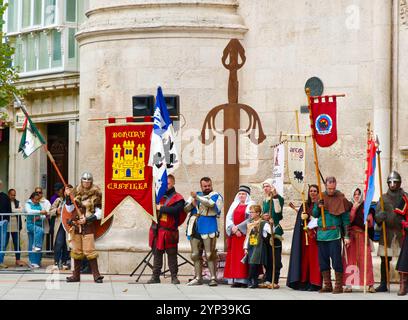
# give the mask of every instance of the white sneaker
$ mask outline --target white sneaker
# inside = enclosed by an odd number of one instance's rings
[[[188,283],[186,284],[189,286],[193,286],[202,285],[203,283],[202,279],[195,278]]]
[[[43,248],[33,246],[32,250],[36,252],[40,252],[42,249]]]
[[[32,263],[30,261],[29,266],[31,269],[37,269],[41,267],[37,264],[33,263]]]

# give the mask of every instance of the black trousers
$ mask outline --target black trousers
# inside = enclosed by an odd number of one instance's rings
[[[61,259],[62,264],[66,264],[66,263],[69,258],[66,241],[66,233],[64,229],[62,224],[61,224],[58,230],[55,241],[54,248],[54,262],[58,264]]]
[[[272,282],[273,262],[274,260],[275,262],[275,274],[274,283],[277,284],[279,283],[280,273],[281,268],[283,267],[282,262],[282,243],[279,239],[274,239],[275,248],[274,251],[274,259],[272,259],[272,247],[269,243],[269,239],[268,237],[266,244],[267,249],[266,251],[266,255],[265,274],[265,281]]]
[[[248,275],[249,285],[253,284],[258,285],[258,280],[260,265],[256,264],[249,264],[248,267],[249,265],[248,271]]]
[[[386,260],[384,256],[381,256],[381,269],[380,267],[381,273],[381,283],[387,283]],[[388,257],[388,269],[390,272],[390,262],[392,261],[392,257]]]
[[[337,272],[343,272],[343,268],[341,252],[341,239],[336,240],[328,241],[318,241],[318,251],[320,270],[322,272],[331,270],[330,261],[331,259],[333,269]]]
[[[166,251],[168,258],[169,269],[172,277],[177,277],[178,271],[177,253],[178,253],[177,247],[173,247],[175,248],[169,248],[165,250],[161,250],[153,249],[153,255],[154,259],[153,266],[153,277],[158,278],[160,277],[161,271],[163,264],[163,256]]]

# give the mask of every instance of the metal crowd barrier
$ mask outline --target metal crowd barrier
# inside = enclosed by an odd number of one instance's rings
[[[8,222],[7,229],[1,226],[2,222],[0,221],[0,253],[53,253],[53,250],[47,250],[43,247],[46,246],[46,239],[51,233],[51,229],[48,234],[44,233],[43,235],[43,239],[41,251],[33,251],[32,248],[28,248],[29,240],[26,219],[29,216],[35,216],[40,217],[40,214],[30,213],[0,213],[0,216],[3,216],[3,221],[6,215],[10,217]],[[21,241],[21,233],[26,233],[26,242],[27,250],[22,250]],[[16,250],[14,246],[12,237],[11,232],[17,232],[17,240],[18,246],[20,250]],[[17,227],[17,231],[9,231],[12,219],[16,219]],[[3,231],[7,233],[9,238],[4,242],[9,244],[4,248],[3,240],[7,235],[3,235]],[[47,219],[49,224],[50,222],[48,217],[44,219],[41,219],[42,223],[42,227],[44,231],[44,224]],[[22,228],[20,231],[20,219],[18,219],[19,215],[21,218]],[[35,233],[33,233],[33,245],[36,239]],[[14,250],[7,250],[7,247],[14,249]]]

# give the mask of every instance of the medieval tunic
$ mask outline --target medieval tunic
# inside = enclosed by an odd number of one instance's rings
[[[300,218],[303,211],[302,205],[299,209],[297,216],[292,241],[291,252],[289,265],[289,269],[287,281],[287,286],[298,291],[300,283],[311,284],[317,286],[322,286],[322,279],[320,271],[318,252],[318,247],[316,237],[316,229],[307,229],[308,245],[306,245],[306,236],[302,219]],[[312,217],[313,203],[312,203],[306,207],[306,212],[309,216],[308,222]]]
[[[348,232],[347,228],[350,223],[349,214],[350,205],[341,192],[337,191],[333,196],[329,196],[326,191],[323,195],[324,197],[324,211],[325,215],[326,229],[323,229],[321,210],[316,202],[313,209],[313,216],[318,218],[318,226],[317,237],[319,252],[319,263],[321,272],[328,271],[330,270],[330,258],[332,261],[332,266],[335,271],[341,273],[343,272],[343,268],[341,256],[341,245],[342,231],[347,239],[348,237]]]
[[[226,262],[224,270],[224,278],[233,280],[236,282],[246,283],[246,280],[248,276],[248,265],[241,262],[245,254],[243,248],[245,240],[246,227],[244,227],[246,219],[246,210],[248,206],[247,204],[239,204],[235,209],[232,214],[232,221],[235,226],[237,226],[241,233],[241,236],[239,237],[235,234],[231,234],[227,239],[227,253]]]
[[[396,266],[396,270],[401,273],[408,273],[408,235],[407,237],[408,229],[408,198],[404,196],[401,202],[394,212],[398,214],[398,218],[400,219],[400,224],[403,236],[403,238],[399,257]]]
[[[346,285],[364,286],[365,246],[365,235],[364,212],[364,202],[361,202],[358,207],[353,207],[350,212],[350,220],[349,233],[350,245],[346,249],[346,254],[343,258],[343,267],[344,269],[343,284]],[[367,280],[366,284],[373,287],[374,283],[373,266],[372,260],[370,239],[367,240]],[[369,215],[368,227],[371,228],[373,224],[373,220],[372,215]],[[347,261],[345,260],[347,255]]]
[[[383,221],[385,221],[387,240],[387,253],[388,257],[398,257],[400,252],[400,246],[402,242],[402,230],[399,216],[393,211],[399,204],[402,200],[402,195],[406,194],[403,189],[398,189],[400,190],[394,191],[388,190],[387,193],[383,194],[384,210],[386,213],[384,217],[381,212],[380,200],[377,204],[375,216],[376,223],[381,226]],[[384,236],[382,231],[380,237],[378,251],[377,255],[383,257],[385,256],[384,247]]]
[[[172,188],[172,189],[166,192],[165,196],[161,199],[160,203],[162,206],[159,213],[159,220],[158,224],[153,222],[149,233],[149,245],[151,248],[155,248],[159,250],[163,250],[177,247],[179,240],[179,233],[178,228],[181,216],[184,212],[184,198]]]
[[[270,213],[272,219],[274,223],[273,229],[274,239],[274,248],[275,246],[274,255],[274,259],[272,256],[272,247],[270,243],[270,236],[266,237],[263,241],[265,242],[266,249],[265,268],[266,270],[265,279],[268,283],[272,281],[272,277],[273,267],[272,262],[275,261],[275,275],[274,280],[275,284],[278,284],[280,275],[280,271],[282,267],[281,257],[282,255],[282,242],[283,238],[282,236],[284,232],[279,222],[283,219],[282,211],[283,211],[284,200],[279,194],[273,198],[268,198],[263,201],[262,206],[262,213]]]
[[[402,244],[400,254],[397,262],[396,269],[399,272],[404,273],[408,273],[408,235],[407,237],[408,231],[408,227],[404,227],[405,233],[404,239]]]
[[[81,260],[85,258],[91,260],[98,258],[98,254],[95,248],[94,238],[95,228],[95,224],[100,222],[95,221],[82,225],[81,227],[73,226],[69,232],[71,241],[70,246],[72,247],[71,256],[74,259]],[[85,214],[85,219],[95,215],[99,221],[102,217],[101,205],[102,203],[102,194],[100,188],[94,184],[90,189],[86,189],[79,185],[74,190],[74,199],[80,209],[81,207]],[[66,203],[66,209],[69,213],[74,212],[74,205]]]

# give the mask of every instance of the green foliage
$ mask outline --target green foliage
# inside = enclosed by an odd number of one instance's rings
[[[1,39],[0,48],[0,108],[8,105],[14,98],[13,93],[21,96],[24,92],[16,87],[15,84],[18,79],[18,74],[14,67],[12,67],[12,57],[14,53],[14,48],[10,46],[8,42],[5,39],[3,32],[3,28],[4,22],[3,17],[7,7],[7,4],[3,4],[3,0],[0,0],[0,35]]]

